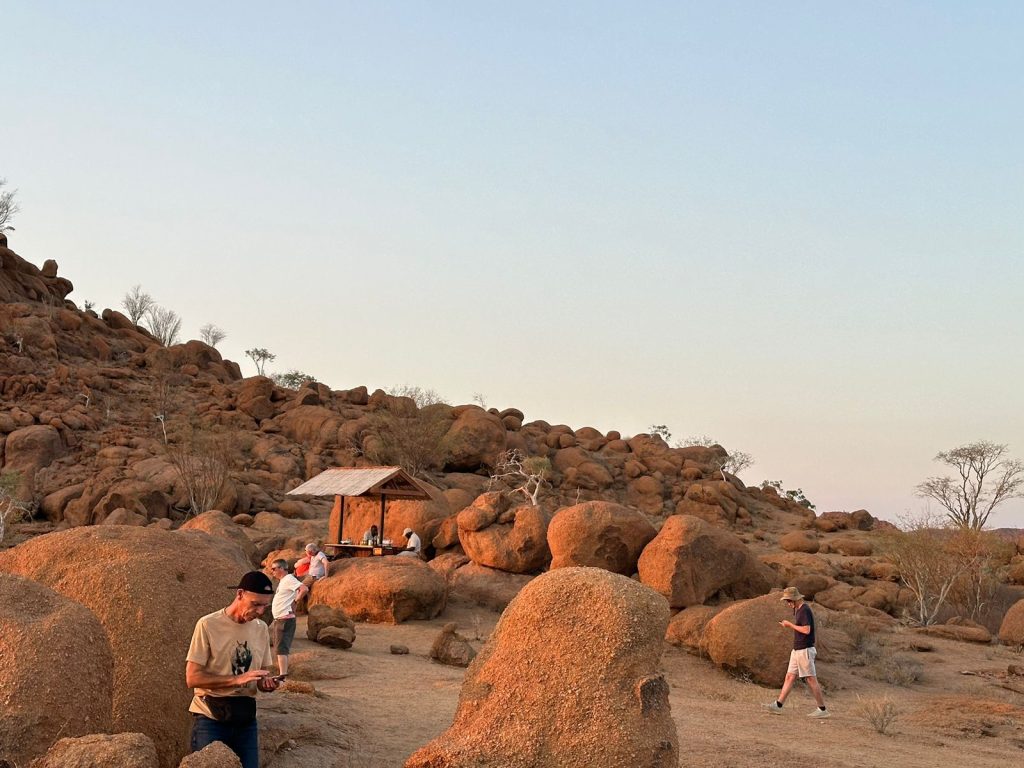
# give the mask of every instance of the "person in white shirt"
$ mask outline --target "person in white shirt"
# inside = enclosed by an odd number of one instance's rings
[[[406,549],[398,554],[402,556],[420,557],[421,549],[421,538],[410,528],[406,528],[403,533],[407,540]]]
[[[325,553],[314,543],[310,543],[305,546],[305,552],[309,560],[309,567],[306,575],[301,583],[307,587],[308,593],[302,600],[297,601],[297,609],[300,613],[305,611],[309,595],[313,590],[314,583],[326,577],[329,571],[329,561]]]
[[[362,539],[363,544],[370,545],[379,545],[380,539],[377,525],[371,525],[370,529],[365,532]]]
[[[287,675],[291,645],[294,638],[296,626],[295,603],[309,592],[309,588],[289,572],[286,561],[279,559],[273,562],[270,569],[273,577],[279,580],[272,604],[273,622],[271,626],[271,641],[276,657],[279,675]]]

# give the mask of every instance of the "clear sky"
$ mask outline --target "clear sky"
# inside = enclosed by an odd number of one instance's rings
[[[1024,4],[935,2],[497,3],[33,2],[2,4],[4,42],[0,166],[23,205],[10,246],[36,264],[53,257],[76,287],[71,299],[113,307],[135,282],[182,315],[189,338],[210,321],[228,331],[220,350],[254,372],[242,350],[259,345],[276,353],[275,370],[301,369],[335,388],[421,385],[461,403],[482,392],[489,406],[521,408],[528,418],[635,433],[665,423],[677,438],[705,434],[757,458],[744,480],[779,479],[804,489],[820,510],[865,508],[887,518],[923,508],[911,489],[936,470],[934,453],[979,438],[1008,443],[1024,458],[1024,45]],[[1024,504],[1016,503],[993,522],[1024,526]]]

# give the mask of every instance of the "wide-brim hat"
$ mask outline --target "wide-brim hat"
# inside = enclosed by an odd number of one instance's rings
[[[802,600],[804,597],[796,587],[791,586],[785,588],[782,593],[780,600],[785,601],[791,601]]]
[[[408,536],[413,533],[413,529],[409,528],[406,528],[403,533],[404,536]]]

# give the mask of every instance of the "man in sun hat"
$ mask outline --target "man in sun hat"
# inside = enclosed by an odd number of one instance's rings
[[[770,713],[781,714],[784,703],[797,679],[803,679],[810,689],[817,704],[817,709],[809,713],[809,717],[821,719],[830,717],[830,713],[826,708],[822,691],[816,677],[815,662],[815,622],[810,606],[804,602],[804,597],[796,587],[790,586],[783,590],[781,600],[793,610],[794,621],[784,620],[779,622],[780,626],[794,630],[794,642],[786,677],[778,699],[765,706]]]
[[[412,528],[406,527],[402,534],[407,538],[406,549],[397,554],[410,557],[420,557],[421,550],[422,546],[420,537],[414,532]]]
[[[198,619],[187,655],[185,675],[187,687],[196,689],[189,710],[193,715],[191,751],[198,751],[215,741],[221,741],[239,756],[243,768],[258,768],[259,757],[255,691],[273,692],[280,683],[272,678],[268,669],[272,662],[267,625],[259,618],[272,602],[274,591],[271,580],[261,571],[251,571],[242,576],[231,605]]]

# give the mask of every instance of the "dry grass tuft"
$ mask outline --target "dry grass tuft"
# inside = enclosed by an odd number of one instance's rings
[[[894,701],[889,696],[866,698],[859,696],[853,710],[854,714],[866,720],[874,729],[878,733],[884,735],[892,735],[891,730],[897,720],[902,713]]]
[[[920,680],[923,675],[923,664],[909,656],[897,654],[883,654],[878,665],[883,678],[890,684],[902,687],[907,687]]]

